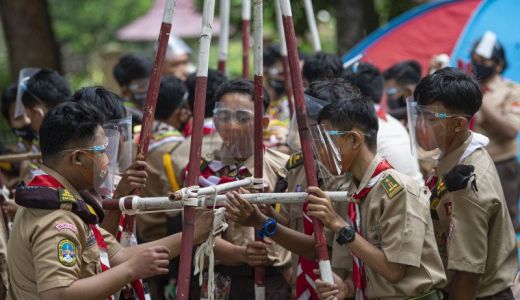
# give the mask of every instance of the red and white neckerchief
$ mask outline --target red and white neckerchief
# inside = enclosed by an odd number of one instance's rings
[[[206,167],[202,169],[198,179],[199,186],[204,187],[216,185],[234,181],[238,179],[242,179],[251,176],[251,173],[244,164],[236,164],[226,165],[220,161],[216,160],[207,163]],[[223,172],[226,168],[227,173]]]
[[[362,235],[361,230],[361,216],[359,204],[369,193],[382,176],[384,171],[393,168],[386,160],[382,160],[377,166],[366,186],[352,196],[357,202],[348,202],[348,217],[353,221],[356,232],[360,235]],[[365,264],[352,252],[353,262],[353,272],[352,277],[354,285],[356,288],[356,299],[362,299],[367,300],[366,291],[367,285]]]
[[[57,179],[40,169],[39,169],[32,172],[32,178],[26,186],[33,186],[48,187],[56,189],[61,188],[65,188]],[[110,265],[108,257],[107,246],[103,236],[100,231],[98,223],[95,225],[89,225],[92,232],[94,236],[99,249],[99,255],[100,253],[99,261],[101,265],[102,273],[110,269]],[[88,207],[91,213],[95,214],[94,210],[91,206],[87,204]],[[116,298],[112,295],[107,299],[113,300]]]
[[[296,299],[298,300],[319,299],[316,290],[314,281],[317,279],[317,275],[315,275],[313,270],[319,268],[316,260],[309,260],[302,256],[299,256],[298,261],[297,269],[296,288]],[[313,227],[313,223],[311,218],[307,214],[307,209],[308,203],[304,202],[302,213],[303,217],[304,233],[308,235],[314,235]],[[302,190],[301,186],[299,185],[295,188],[295,192],[301,192]]]
[[[387,120],[387,115],[386,111],[382,105],[374,104],[375,110],[376,110],[376,114],[378,117],[380,119],[386,122]]]

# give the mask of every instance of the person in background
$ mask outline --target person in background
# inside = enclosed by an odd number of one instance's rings
[[[507,62],[504,49],[494,33],[489,31],[484,34],[474,45],[471,52],[471,60],[474,72],[484,94],[481,108],[475,117],[474,130],[489,137],[490,141],[487,149],[496,166],[511,218],[516,232],[520,232],[520,225],[518,221],[518,201],[520,197],[520,164],[517,159],[518,147],[517,139],[520,128],[520,85],[504,78],[500,75],[507,69]]]
[[[379,129],[377,137],[377,151],[380,156],[386,159],[396,170],[413,178],[419,183],[423,182],[423,177],[420,171],[417,159],[413,157],[410,148],[410,137],[405,127],[395,118],[391,115],[386,113],[385,109],[381,104],[384,87],[384,79],[378,68],[368,63],[358,62],[343,71],[343,78],[358,87],[364,96],[373,103],[378,117]]]
[[[54,70],[42,69],[32,76],[24,85],[22,89],[23,91],[22,100],[27,116],[30,120],[32,129],[38,133],[44,118],[48,111],[59,104],[66,101],[71,95],[71,89],[67,80]]]
[[[188,75],[194,71],[194,65],[190,62],[192,50],[180,37],[172,35],[171,34],[168,43],[167,50],[165,58],[163,71],[163,75],[169,75],[174,76],[178,78],[183,81],[185,81]]]
[[[192,115],[187,101],[188,95],[187,88],[180,79],[169,75],[162,78],[160,86],[152,131],[153,135],[150,141],[148,152],[146,158],[148,179],[141,195],[145,197],[155,197],[164,196],[178,190],[182,187],[177,181],[175,173],[181,172],[173,168],[172,157],[176,156],[176,150],[185,138],[181,132],[182,128]],[[138,215],[136,219],[136,229],[139,242],[150,242],[180,232],[182,228],[182,215],[175,212],[171,213],[160,212]],[[151,291],[152,299],[164,299],[164,290],[169,282],[169,277],[177,277],[177,272],[173,271],[170,275],[156,276],[147,280]],[[173,262],[175,271],[179,260],[175,259]]]
[[[336,78],[341,77],[343,69],[343,65],[340,58],[336,55],[322,52],[319,52],[305,57],[305,58],[302,70],[302,77],[304,82],[304,86],[307,87],[313,82],[318,80],[322,80]]]
[[[384,80],[385,78],[384,90],[387,98],[388,112],[390,114],[400,121],[406,120],[406,99],[413,95],[414,90],[421,78],[422,69],[419,63],[413,60],[408,60],[395,64],[383,72]]]
[[[142,111],[146,99],[149,81],[152,69],[152,61],[148,58],[138,54],[128,53],[121,56],[118,62],[113,69],[113,74],[120,88],[120,94],[125,103],[127,110],[131,113],[134,129],[134,133],[138,133],[140,131],[140,127],[142,120]]]

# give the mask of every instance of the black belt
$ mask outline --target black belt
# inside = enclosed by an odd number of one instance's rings
[[[254,277],[254,268],[247,265],[229,266],[220,265],[215,267],[215,271],[220,274],[229,276],[234,277]],[[286,267],[279,267],[267,266],[264,267],[265,271],[265,275],[268,276],[282,275]]]

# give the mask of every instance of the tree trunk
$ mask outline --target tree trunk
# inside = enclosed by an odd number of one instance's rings
[[[337,26],[336,35],[338,50],[338,54],[343,55],[369,33],[377,28],[379,24],[378,16],[375,10],[373,0],[335,0],[335,9]]]
[[[55,38],[48,9],[48,5],[47,0],[0,0],[0,16],[2,20],[2,25],[9,55],[9,61],[11,74],[11,78],[17,79],[19,70],[25,67],[29,67],[50,68],[61,72],[61,59],[59,46]]]

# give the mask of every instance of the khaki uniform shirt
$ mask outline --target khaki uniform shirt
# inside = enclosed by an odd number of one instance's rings
[[[436,209],[439,220],[435,222],[436,226],[436,235],[440,253],[446,267],[449,282],[454,271],[461,271],[482,274],[481,284],[476,297],[490,296],[511,286],[518,270],[517,246],[514,231],[495,166],[487,151],[481,148],[475,151],[460,162],[459,161],[472,139],[472,135],[461,146],[440,160],[436,169],[439,178],[447,173],[457,164],[471,165],[475,167],[475,178],[478,191],[471,189],[472,178],[466,188],[452,192],[446,192],[440,199]]]
[[[273,191],[278,178],[277,171],[287,163],[288,156],[282,153],[266,148],[264,155],[263,173],[264,177],[264,185],[267,185],[267,189],[270,193]],[[235,245],[243,246],[250,242],[254,241],[255,237],[254,228],[250,227],[245,227],[230,221],[228,224],[228,228],[223,236],[224,239]],[[276,267],[289,266],[291,256],[289,251],[274,242],[267,247],[268,253],[268,258],[271,265]],[[237,163],[231,159],[231,157],[223,158],[225,157],[220,158],[217,150],[215,153],[209,153],[203,156],[205,160],[210,161],[216,159],[220,159],[224,165],[229,165]],[[252,156],[243,163],[252,174],[254,171],[254,159]]]
[[[423,295],[430,290],[443,287],[446,281],[441,259],[436,246],[433,227],[429,211],[429,193],[426,187],[420,186],[414,179],[391,169],[383,172],[381,177],[368,194],[360,203],[361,221],[361,235],[370,243],[383,251],[388,261],[408,266],[402,280],[395,284],[390,283],[380,275],[366,265],[367,279],[367,296],[371,299],[404,299]],[[382,157],[376,156],[366,171],[358,188],[353,182],[349,188],[353,195],[367,185]],[[349,252],[347,246],[341,246],[334,241],[333,252]],[[347,214],[346,209],[343,215]]]
[[[520,131],[520,85],[497,76],[486,86],[482,101],[491,104],[492,108],[500,112],[508,122]],[[475,125],[474,130],[490,138],[490,142],[486,149],[494,162],[501,162],[515,157],[518,150],[517,141],[516,137],[509,139],[499,139],[493,131],[489,130],[490,124],[479,112],[475,119]]]
[[[8,242],[10,286],[9,299],[39,299],[39,293],[55,288],[69,287],[74,281],[95,275],[101,272],[101,266],[99,258],[99,249],[89,225],[78,216],[72,212],[60,209],[56,210],[38,209],[20,207],[17,213],[11,236]],[[103,235],[108,248],[108,255],[110,259],[122,248],[113,236],[101,228],[100,230]],[[81,199],[79,193],[68,181],[53,170],[43,167],[44,171],[53,176],[78,199]],[[65,254],[61,250],[69,248],[69,259],[64,259]]]
[[[148,176],[145,188],[142,191],[142,197],[153,197],[166,196],[171,192],[173,192],[173,188],[169,181],[163,160],[165,154],[170,153],[176,153],[177,147],[185,140],[180,132],[171,126],[161,122],[155,121],[153,128],[154,139],[151,141],[148,153],[146,159]],[[137,215],[136,222],[136,230],[140,241],[147,242],[153,241],[167,236],[167,216],[165,212],[153,213]]]
[[[182,188],[185,177],[184,179],[184,170],[189,162],[189,158],[191,147],[191,136],[190,136],[180,143],[172,156],[172,163],[176,177],[177,181]],[[201,153],[209,153],[215,150],[220,148],[222,144],[222,140],[216,131],[208,135],[202,137],[202,142]],[[209,122],[213,118],[206,118],[204,122]]]

